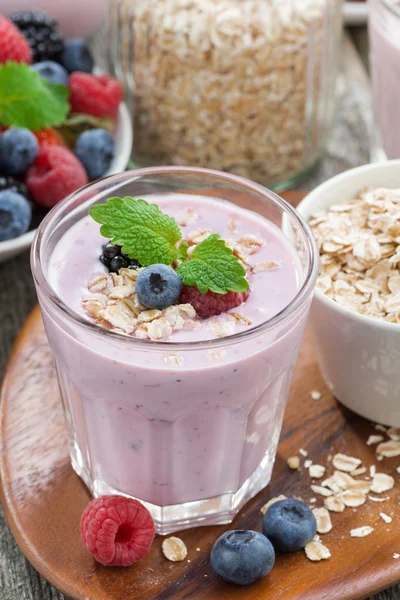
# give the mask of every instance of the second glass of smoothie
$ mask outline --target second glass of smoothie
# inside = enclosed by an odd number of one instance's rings
[[[164,534],[187,527],[230,522],[243,505],[269,483],[280,433],[283,414],[317,276],[318,254],[308,227],[294,209],[269,190],[235,176],[208,170],[164,167],[139,170],[107,178],[72,195],[50,212],[39,228],[32,250],[32,267],[46,331],[55,359],[69,437],[72,466],[94,495],[122,494],[142,500],[152,513],[158,532]],[[110,274],[98,258],[107,240],[100,235],[100,227],[88,214],[89,207],[116,196],[142,198],[178,221],[185,240],[216,232],[233,247],[241,247],[250,285],[250,295],[244,303],[215,317],[191,319],[191,324],[160,340],[144,339],[100,326],[84,311],[91,280]]]

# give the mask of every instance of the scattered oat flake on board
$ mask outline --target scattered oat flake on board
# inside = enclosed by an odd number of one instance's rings
[[[388,491],[392,489],[394,485],[394,480],[392,476],[382,473],[376,473],[373,479],[371,486],[371,491],[378,494]]]
[[[387,430],[387,434],[389,438],[396,441],[400,441],[400,428],[399,428],[392,427]]]
[[[385,433],[387,432],[387,428],[384,426],[380,424],[375,424],[375,429],[379,431],[385,432]]]
[[[388,524],[392,523],[392,517],[382,512],[380,514],[381,519],[386,523]]]
[[[370,477],[374,477],[376,472],[376,467],[375,465],[371,465],[369,470],[370,474]]]
[[[165,557],[169,560],[173,562],[177,562],[182,561],[186,558],[187,554],[187,550],[186,546],[183,541],[179,538],[175,537],[171,537],[163,540],[162,545],[162,550]]]
[[[394,559],[396,559],[400,558],[400,554],[396,553],[394,553],[393,556]]]
[[[357,507],[363,505],[366,501],[366,495],[361,492],[352,491],[350,490],[346,490],[341,494],[341,498],[347,507]]]
[[[308,456],[308,452],[302,448],[301,449],[300,447],[299,452],[303,457],[307,457]]]
[[[369,495],[368,497],[371,501],[376,502],[382,502],[386,501],[390,499],[389,497],[385,497],[381,498],[382,497],[376,497]]]
[[[283,500],[287,498],[285,495],[279,495],[279,496],[272,498],[262,507],[261,506],[260,512],[263,514],[265,514],[269,507],[275,503],[281,500]]]
[[[306,544],[305,549],[305,553],[307,557],[310,561],[316,562],[330,558],[331,554],[328,548],[318,541],[312,541]]]
[[[311,398],[314,400],[320,400],[322,396],[321,392],[314,390],[312,391],[311,392]]]
[[[339,453],[338,453],[332,458],[332,463],[336,469],[346,472],[350,472],[360,466],[362,461],[358,458],[352,457]]]
[[[305,468],[308,469],[310,468],[313,463],[312,460],[308,459],[309,460],[305,460],[304,465]]]
[[[400,454],[400,441],[393,440],[389,440],[378,445],[376,451],[380,455],[389,458],[399,456]]]
[[[315,464],[314,464],[310,466],[309,471],[310,477],[314,479],[318,479],[322,478],[325,474],[325,467],[321,465]]]
[[[298,456],[293,456],[288,458],[287,463],[288,467],[293,470],[298,470],[300,467],[300,460]]]
[[[367,470],[366,467],[362,466],[349,473],[353,477],[361,475],[365,473],[366,473]]]
[[[371,534],[374,530],[374,528],[369,526],[364,526],[350,530],[350,536],[353,537],[360,538],[365,537]]]
[[[332,496],[333,492],[329,489],[328,488],[316,485],[311,485],[311,490],[315,493],[326,497],[331,496]]]
[[[377,444],[385,439],[384,438],[384,437],[380,435],[370,435],[366,443],[368,446]]]
[[[340,497],[331,496],[324,499],[324,505],[329,511],[334,512],[343,512],[345,509],[345,505],[343,501]]]
[[[321,534],[328,533],[332,528],[332,524],[330,514],[328,510],[323,507],[319,507],[321,508],[317,508],[311,509],[316,519],[317,523],[317,532]]]

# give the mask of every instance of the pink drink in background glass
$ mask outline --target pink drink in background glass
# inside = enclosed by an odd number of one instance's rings
[[[23,11],[42,10],[46,12],[57,20],[66,39],[77,37],[89,37],[100,25],[105,18],[106,14],[107,0],[74,0],[0,0],[0,14],[8,17],[13,11]]]
[[[232,519],[243,504],[267,484],[270,478],[286,400],[308,312],[317,271],[315,247],[306,227],[293,210],[277,197],[263,188],[232,176],[202,170],[161,168],[143,170],[110,178],[76,194],[57,208],[41,226],[32,251],[32,265],[46,330],[56,361],[69,435],[72,464],[94,494],[123,493],[148,503],[160,534],[195,525],[226,522]],[[266,241],[253,261],[275,260],[281,265],[278,270],[256,273],[252,278],[250,299],[235,310],[252,320],[251,326],[235,324],[232,336],[216,340],[204,319],[201,329],[176,332],[165,342],[140,340],[111,333],[89,322],[80,302],[87,291],[87,283],[105,270],[98,259],[104,239],[99,235],[99,226],[86,216],[89,205],[113,195],[143,197],[172,216],[181,208],[195,208],[199,218],[196,224],[181,228],[184,234],[198,227],[209,227],[226,239],[247,234],[258,235]],[[243,197],[257,207],[268,206],[267,212],[274,223],[219,199],[225,195]],[[228,225],[233,216],[237,221],[237,232],[233,236]],[[203,189],[213,190],[216,198],[203,197]],[[179,366],[171,364],[170,356],[179,356]],[[282,217],[288,237],[281,231]],[[230,319],[226,313],[217,318]]]
[[[369,23],[370,53],[373,88],[376,133],[375,148],[373,152],[376,158],[386,158],[391,159],[400,158],[400,118],[399,114],[400,100],[400,0],[369,0]]]

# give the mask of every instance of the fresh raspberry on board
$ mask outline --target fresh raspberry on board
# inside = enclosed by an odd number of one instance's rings
[[[97,561],[106,566],[128,566],[135,563],[148,554],[155,535],[155,527],[154,522],[149,512],[139,501],[115,495],[111,495],[93,499],[88,505],[81,516],[80,529],[81,536],[87,550],[92,554]]]
[[[51,146],[63,146],[63,142],[60,135],[52,128],[44,128],[39,131],[33,132],[38,141],[40,149]]]
[[[14,24],[4,17],[0,16],[0,63],[3,64],[9,61],[21,62],[30,64],[32,59],[30,46],[25,38]]]
[[[230,291],[223,295],[209,291],[205,294],[203,294],[194,286],[183,286],[180,298],[180,303],[188,303],[192,305],[199,316],[204,318],[218,315],[242,304],[249,297],[249,292],[234,292]]]
[[[72,152],[64,147],[56,146],[49,146],[41,149],[33,165],[28,169],[25,183],[30,193],[37,203],[48,208],[52,207],[67,196],[88,183],[88,178],[84,168],[80,162]]]
[[[123,97],[123,92],[121,84],[112,77],[105,75],[97,76],[81,72],[76,72],[71,74],[69,78],[70,98],[71,111],[75,113],[82,113],[89,114],[96,117],[115,117]]]

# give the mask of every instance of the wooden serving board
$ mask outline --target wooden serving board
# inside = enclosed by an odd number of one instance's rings
[[[393,558],[394,553],[400,553],[399,485],[384,495],[390,498],[381,504],[370,501],[357,509],[348,508],[342,513],[332,513],[333,530],[321,538],[332,554],[329,560],[319,563],[310,563],[303,552],[277,556],[276,564],[269,576],[249,587],[237,587],[225,583],[210,569],[209,554],[213,543],[222,532],[231,528],[261,529],[260,509],[269,498],[282,494],[300,497],[307,502],[316,495],[310,489],[311,480],[305,468],[295,472],[290,472],[285,461],[302,448],[308,451],[308,458],[319,464],[327,465],[327,456],[341,452],[360,458],[365,466],[376,464],[377,470],[396,475],[397,459],[375,460],[374,448],[365,444],[370,433],[377,433],[371,424],[341,407],[332,397],[323,382],[318,369],[310,335],[306,334],[295,372],[271,484],[244,507],[232,525],[207,527],[183,531],[180,535],[188,547],[188,561],[173,563],[166,560],[161,551],[161,537],[157,536],[148,557],[130,568],[106,568],[96,563],[83,547],[79,533],[80,515],[90,499],[89,492],[70,466],[62,409],[53,362],[38,307],[29,317],[16,342],[5,375],[0,408],[0,453],[1,497],[8,523],[22,551],[38,571],[65,594],[75,600],[353,600],[364,598],[400,580],[400,561]],[[358,539],[349,537],[350,529],[370,524],[375,530],[370,536]],[[394,517],[389,526],[378,516],[381,511]],[[313,389],[322,392],[321,401],[312,400],[310,393]],[[323,498],[318,496],[316,506],[323,506]],[[289,199],[296,202],[297,196],[292,194]],[[327,475],[334,469],[328,466]]]

